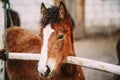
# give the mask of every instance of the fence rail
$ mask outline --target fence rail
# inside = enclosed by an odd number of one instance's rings
[[[120,75],[120,66],[116,65],[103,62],[93,60],[89,59],[82,58],[78,57],[68,56],[64,61],[64,63],[68,63],[78,65],[85,67],[94,69],[103,71],[115,74]],[[40,54],[36,54],[28,53],[30,54],[26,53],[9,53],[8,59],[12,59],[25,60],[39,60],[40,58]]]

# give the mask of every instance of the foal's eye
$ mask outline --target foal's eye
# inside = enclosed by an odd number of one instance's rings
[[[63,39],[64,35],[62,34],[61,33],[58,37],[58,39]]]

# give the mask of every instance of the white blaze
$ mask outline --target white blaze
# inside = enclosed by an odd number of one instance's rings
[[[41,54],[40,59],[38,65],[38,71],[43,73],[46,72],[47,68],[46,69],[46,64],[48,56],[48,41],[50,37],[50,36],[54,30],[52,29],[50,24],[46,26],[43,30],[43,45],[41,49]]]

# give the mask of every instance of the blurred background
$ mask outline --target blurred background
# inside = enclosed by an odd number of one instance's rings
[[[101,61],[109,63],[116,64],[118,63],[116,48],[117,41],[120,36],[120,0],[9,0],[10,2],[11,10],[15,12],[17,15],[19,19],[19,25],[24,28],[36,33],[39,34],[39,30],[40,24],[39,24],[41,16],[40,11],[40,6],[43,1],[47,8],[48,7],[55,5],[58,6],[60,1],[62,1],[64,2],[74,21],[75,25],[74,31],[75,47],[76,55],[80,57]],[[86,68],[84,68],[83,67],[86,79],[87,80],[113,80],[113,74],[95,70]],[[1,1],[0,4],[0,17],[3,16],[3,6],[2,8],[3,3]],[[1,21],[1,17],[0,19]]]

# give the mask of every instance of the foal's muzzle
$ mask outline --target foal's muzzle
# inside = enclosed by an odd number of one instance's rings
[[[50,68],[47,66],[45,67],[47,68],[46,72],[42,73],[39,74],[43,77],[48,77],[50,72]]]
[[[46,65],[46,70],[44,71],[41,70],[41,73],[39,70],[41,69],[37,68],[39,69],[37,70],[40,76],[41,77],[46,78],[50,78],[51,76],[51,71],[48,65]]]

